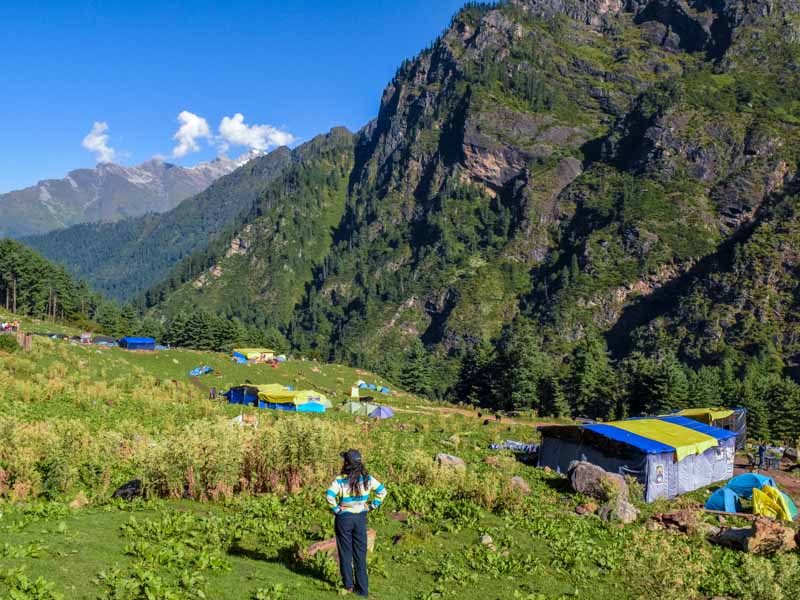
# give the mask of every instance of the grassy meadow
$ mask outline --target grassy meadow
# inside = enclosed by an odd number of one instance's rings
[[[702,537],[647,530],[647,514],[705,498],[703,490],[678,501],[641,505],[643,516],[635,525],[623,527],[575,513],[575,507],[586,499],[571,493],[563,477],[519,463],[511,453],[488,450],[488,444],[505,440],[536,441],[537,435],[530,418],[484,424],[477,416],[452,412],[401,392],[375,398],[399,410],[395,419],[375,423],[334,410],[323,415],[283,413],[245,408],[259,419],[256,426],[233,424],[242,407],[209,400],[205,392],[188,381],[188,370],[207,363],[216,370],[201,380],[220,389],[242,382],[288,384],[322,390],[338,406],[356,379],[385,383],[380,378],[341,366],[294,360],[275,367],[234,365],[226,355],[180,350],[138,354],[36,337],[32,353],[0,353],[0,598],[223,599],[329,598],[337,594],[338,575],[335,563],[322,555],[301,563],[296,550],[334,534],[323,491],[339,467],[338,451],[351,445],[362,448],[369,467],[391,492],[383,508],[369,518],[378,533],[376,551],[370,555],[372,592],[375,598],[500,598],[545,599],[704,598],[716,595],[758,599],[800,598],[800,565],[795,553],[767,560],[712,546]],[[125,502],[109,498],[118,485],[140,477],[148,490],[147,499]],[[442,469],[432,460],[437,452],[453,453],[468,462],[465,470]],[[532,489],[527,496],[511,484],[512,476],[521,476]],[[478,542],[482,534],[493,537],[494,549]],[[48,324],[25,323],[26,327],[48,330]]]

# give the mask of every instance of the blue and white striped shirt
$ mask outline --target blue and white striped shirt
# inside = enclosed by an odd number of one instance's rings
[[[326,492],[326,499],[333,513],[338,514],[342,512],[357,514],[379,507],[387,494],[386,488],[370,474],[365,485],[363,477],[359,477],[360,487],[354,491],[349,488],[347,476],[343,475],[336,478]],[[369,503],[370,493],[374,493],[374,499]]]

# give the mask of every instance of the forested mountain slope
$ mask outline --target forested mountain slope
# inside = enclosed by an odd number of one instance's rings
[[[778,377],[791,372],[796,351],[795,300],[795,186],[800,136],[800,5],[770,0],[514,0],[496,5],[466,5],[434,45],[403,65],[384,92],[378,117],[356,136],[346,196],[340,205],[343,161],[316,162],[313,188],[283,195],[284,181],[267,193],[273,217],[254,214],[209,253],[176,271],[184,284],[173,299],[150,293],[149,304],[167,318],[200,302],[206,309],[280,331],[302,350],[379,369],[397,378],[412,377],[405,365],[434,370],[432,387],[442,393],[455,383],[457,397],[495,398],[552,412],[567,401],[573,412],[601,416],[670,408],[689,401],[686,385],[676,397],[669,386],[687,383],[687,365],[723,369],[710,377],[744,377],[751,360]],[[300,197],[337,197],[307,221],[330,226],[333,243],[315,246],[313,258],[305,261],[299,248],[290,253],[304,265],[287,298],[274,283],[295,267],[271,258],[293,241],[279,217],[296,205]],[[239,238],[248,241],[249,268],[236,271],[236,281],[214,275]],[[666,386],[643,405],[630,400],[637,384],[663,376]],[[730,384],[725,396],[694,397],[691,401],[736,401]],[[491,390],[474,389],[481,376],[497,381]],[[291,311],[299,285],[306,291]]]
[[[150,214],[113,223],[86,223],[40,236],[24,238],[24,242],[53,260],[63,263],[77,276],[87,280],[93,287],[118,300],[126,301],[164,278],[178,261],[194,252],[205,248],[213,236],[234,224],[241,213],[249,209],[271,180],[291,162],[293,153],[287,148],[281,147],[266,155],[255,158],[231,173],[215,181],[208,189],[182,202],[178,206],[163,214]]]

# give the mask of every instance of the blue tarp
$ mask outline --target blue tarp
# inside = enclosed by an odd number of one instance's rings
[[[726,487],[739,496],[748,500],[752,498],[752,492],[753,488],[761,490],[766,485],[777,488],[779,488],[772,478],[755,473],[747,473],[736,476],[730,479]]]
[[[599,434],[614,440],[626,443],[638,449],[647,454],[651,454],[670,453],[675,451],[675,448],[657,441],[646,438],[619,428],[604,424],[590,424],[582,427],[585,429]]]
[[[300,404],[296,407],[297,412],[302,412],[325,413],[325,406],[320,403],[311,401]]]
[[[205,366],[195,368],[189,372],[189,376],[197,377],[213,372],[213,368],[207,365],[203,365]]]
[[[132,350],[155,350],[156,341],[152,338],[142,337],[125,337],[119,340],[119,345],[124,348]]]
[[[242,354],[238,352],[234,352],[233,351],[232,356],[238,364],[246,364],[247,362],[247,357]]]
[[[728,512],[741,512],[742,509],[739,496],[729,488],[725,487],[717,490],[710,496],[705,505],[705,509]]]
[[[715,438],[719,440],[729,439],[737,436],[736,432],[731,431],[707,425],[693,419],[686,417],[674,415],[676,416],[666,416],[656,417],[657,419],[675,424],[684,427],[692,429],[698,432]]]

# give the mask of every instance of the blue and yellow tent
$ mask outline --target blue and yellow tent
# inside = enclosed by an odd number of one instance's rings
[[[542,438],[538,466],[547,466],[556,471],[566,473],[572,461],[587,460],[611,472],[634,476],[643,484],[645,500],[650,502],[660,497],[673,497],[730,478],[733,474],[736,433],[707,425],[684,416],[673,415],[662,417],[629,419],[621,421],[573,426],[548,426],[539,428]]]

